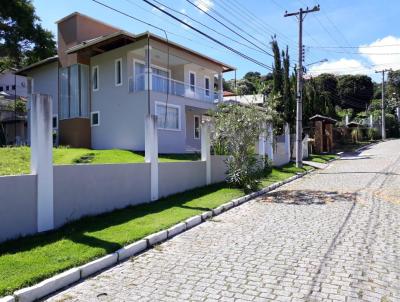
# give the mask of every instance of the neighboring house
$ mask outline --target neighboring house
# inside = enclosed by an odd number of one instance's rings
[[[235,68],[148,32],[137,35],[129,33],[78,13],[74,13],[57,22],[58,26],[58,56],[50,58],[22,69],[17,73],[28,76],[32,90],[28,92],[50,94],[53,98],[53,124],[59,135],[58,142],[63,145],[101,149],[117,148],[143,151],[145,142],[145,118],[148,113],[158,115],[159,153],[173,153],[194,152],[200,150],[200,126],[202,115],[215,107],[216,102],[222,101],[222,74]],[[217,78],[217,91],[213,90],[215,78]]]
[[[0,73],[0,92],[1,92],[5,93],[7,98],[14,98],[14,96],[26,98],[27,96],[27,81],[26,77],[20,75],[16,75],[14,70],[7,70]]]
[[[25,111],[19,112],[14,110],[15,106],[14,107],[15,102],[14,99],[10,99],[4,92],[0,92],[0,145],[17,145],[26,144],[27,140],[27,115]],[[27,103],[23,99],[19,99],[19,102]]]
[[[254,104],[252,105],[262,106],[266,101],[266,96],[262,94],[246,95],[235,95],[234,93],[228,92],[224,92],[223,102],[230,102],[242,104],[247,105]]]

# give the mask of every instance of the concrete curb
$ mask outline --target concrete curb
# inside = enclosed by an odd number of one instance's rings
[[[14,294],[15,297],[18,302],[29,302],[37,300],[59,290],[80,280],[81,272],[79,268],[74,268],[69,270],[50,278],[43,281],[33,286],[16,291]]]
[[[79,266],[80,272],[80,278],[85,278],[95,273],[110,267],[118,262],[118,253],[116,252],[117,253],[110,254],[98,259],[88,263],[80,267]]]
[[[192,217],[186,220],[185,223],[186,225],[186,229],[189,229],[201,223],[202,223],[202,219],[201,215],[197,215],[197,216]]]
[[[148,245],[149,246],[153,246],[156,244],[158,244],[164,241],[168,238],[168,232],[167,230],[163,230],[156,233],[150,235],[145,238],[146,241],[147,239]]]
[[[126,246],[120,249],[116,252],[118,255],[118,261],[122,261],[130,257],[138,254],[143,251],[147,249],[148,245],[146,240],[143,239]]]
[[[173,226],[167,230],[168,234],[167,238],[171,238],[185,231],[186,229],[186,223],[182,222],[183,223],[179,223]]]
[[[148,236],[143,239],[126,246],[113,253],[79,267],[68,270],[43,281],[34,286],[25,288],[15,291],[13,296],[8,296],[0,298],[0,302],[28,302],[37,300],[47,296],[57,291],[89,276],[99,272],[122,261],[138,254],[157,244],[161,243],[198,225],[206,221],[211,218],[262,195],[263,195],[283,185],[293,181],[315,171],[315,169],[311,169],[307,171],[293,176],[283,181],[273,184],[258,191],[232,200],[212,210],[190,218],[173,226],[166,230],[163,230]]]

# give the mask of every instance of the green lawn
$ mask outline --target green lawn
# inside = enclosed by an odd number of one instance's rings
[[[307,160],[318,163],[326,163],[331,160],[333,159],[337,159],[338,157],[337,155],[331,154],[311,154]]]
[[[88,164],[123,163],[136,163],[144,162],[144,155],[143,153],[117,149],[109,150],[93,150],[81,148],[53,148],[53,161],[55,165],[68,164],[75,164],[84,163]],[[7,147],[5,148],[0,148],[0,175],[11,175],[26,174],[30,173],[30,147]],[[159,158],[160,162],[186,161],[199,160],[200,156],[197,154],[170,154],[166,155],[160,155]]]
[[[216,207],[234,198],[245,195],[243,191],[235,188],[231,188],[225,184],[217,184],[174,195],[155,202],[127,208],[98,216],[84,218],[54,231],[6,242],[0,245],[0,297],[11,293],[17,289],[31,285],[66,269],[83,264],[91,260],[112,252],[127,244],[138,240],[150,234],[169,227],[190,217]],[[309,168],[299,169],[291,163],[283,167],[274,169],[262,179],[263,186],[288,178],[298,172],[304,171]]]

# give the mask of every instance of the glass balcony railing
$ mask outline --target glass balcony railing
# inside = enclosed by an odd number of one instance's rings
[[[218,99],[219,92],[210,89],[206,89],[202,87],[191,85],[187,83],[175,80],[156,74],[151,74],[151,84],[152,90],[161,93],[168,93],[172,95],[194,99],[210,103],[215,103]],[[135,92],[144,91],[146,86],[145,81],[147,74],[138,74],[132,79],[130,79],[129,88],[130,92]]]

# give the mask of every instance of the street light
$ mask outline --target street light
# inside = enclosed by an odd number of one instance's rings
[[[303,70],[304,68],[304,73],[308,72],[307,71],[306,67],[317,64],[326,62],[329,60],[325,58],[325,59],[320,60],[315,62],[304,65]]]
[[[310,66],[315,64],[327,62],[329,60],[325,58],[326,59],[322,59],[322,60],[307,64],[304,66]]]

